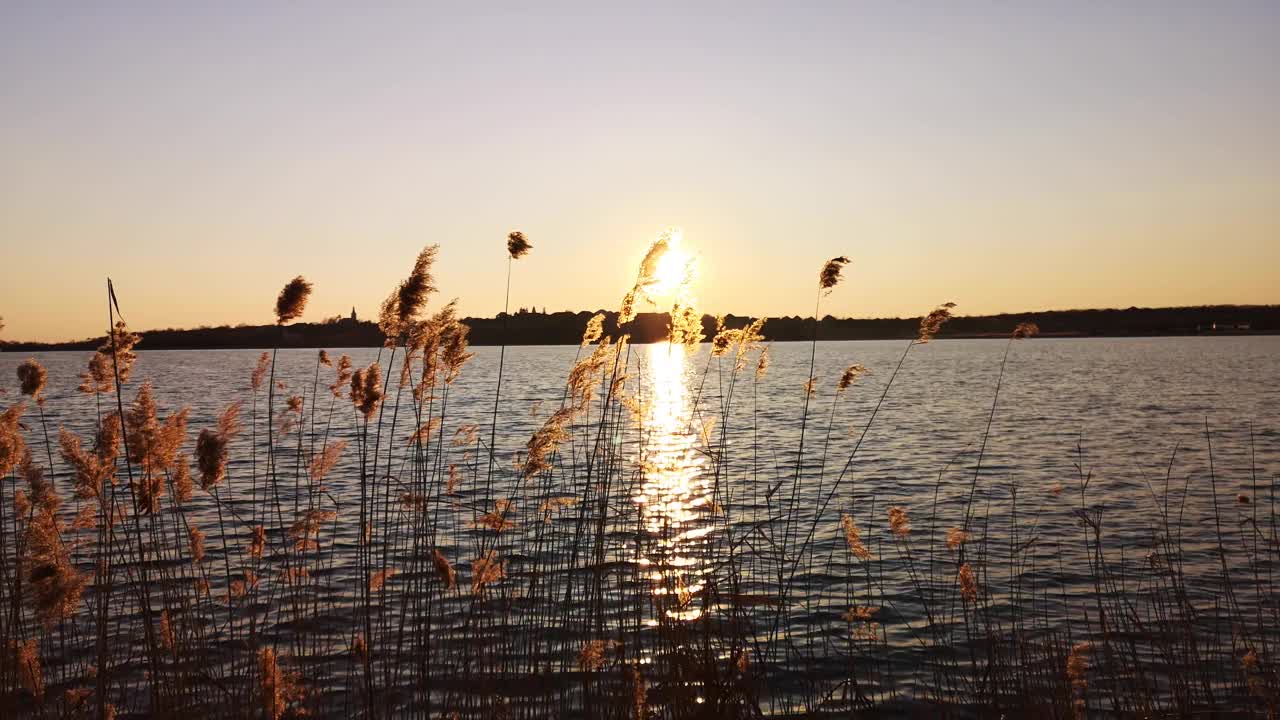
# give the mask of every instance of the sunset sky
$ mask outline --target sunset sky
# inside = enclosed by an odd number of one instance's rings
[[[848,281],[824,302],[823,313],[857,316],[917,315],[948,299],[964,314],[1075,307],[1280,302],[1280,2],[1010,3],[647,3],[413,4],[418,8],[367,12],[351,4],[18,2],[0,5],[0,307],[5,339],[56,340],[102,334],[104,277],[113,277],[133,328],[269,322],[275,293],[295,273],[316,282],[306,320],[357,311],[370,317],[425,243],[442,245],[437,271],[443,298],[458,296],[466,314],[488,315],[502,309],[506,232],[523,229],[535,249],[515,267],[511,303],[554,310],[616,307],[648,242],[666,226],[678,226],[702,262],[698,296],[705,311],[763,315],[811,314],[818,268],[830,255],[849,254]]]

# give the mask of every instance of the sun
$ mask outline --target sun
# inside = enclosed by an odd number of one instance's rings
[[[657,261],[647,293],[651,297],[663,297],[675,295],[691,281],[693,272],[692,257],[682,246],[682,232],[675,228],[669,232],[665,251]]]

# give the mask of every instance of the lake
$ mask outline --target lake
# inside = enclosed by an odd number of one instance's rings
[[[1247,648],[1269,648],[1276,631],[1274,490],[1280,454],[1280,337],[939,340],[909,348],[907,341],[774,343],[763,376],[753,349],[735,373],[733,357],[656,345],[630,347],[617,362],[589,368],[598,386],[560,430],[544,468],[530,469],[530,439],[566,402],[565,378],[590,347],[479,347],[456,379],[416,404],[389,349],[329,349],[363,367],[381,357],[387,398],[367,423],[312,350],[279,350],[269,417],[267,388],[251,392],[250,377],[261,351],[141,351],[124,394],[126,403],[150,380],[160,416],[189,407],[186,453],[229,403],[244,402],[224,483],[136,521],[139,550],[122,540],[105,554],[84,533],[71,558],[87,573],[105,556],[120,563],[112,610],[112,702],[137,712],[160,701],[142,689],[147,647],[142,605],[152,602],[183,628],[167,670],[189,683],[165,702],[179,708],[254,697],[250,652],[269,644],[300,677],[308,697],[287,702],[330,716],[382,707],[382,713],[597,717],[638,687],[654,713],[718,703],[722,717],[740,713],[743,702],[773,715],[877,706],[908,715],[940,704],[1016,706],[1041,668],[1046,687],[1106,712],[1250,704],[1249,670],[1238,668]],[[27,409],[24,436],[41,463],[50,454],[65,517],[74,516],[71,467],[59,455],[57,427],[92,441],[99,413],[114,410],[114,396],[75,392],[90,353],[35,354],[48,371],[46,450],[39,413]],[[92,587],[79,612],[43,651],[49,686],[94,687]],[[1090,689],[1066,683],[1068,655],[1080,641],[1092,642]],[[336,465],[319,479],[307,470],[326,443],[347,442]],[[0,354],[5,405],[17,399],[14,370],[26,356]],[[203,528],[204,558],[193,564],[180,548],[188,526]],[[867,370],[843,391],[836,384],[853,363]],[[266,552],[250,551],[255,526],[264,526]],[[599,392],[610,387],[626,401],[601,405]],[[145,565],[155,597],[136,591]],[[486,557],[501,569],[477,584]],[[452,564],[453,587],[432,552]],[[205,669],[186,677],[177,669],[194,662]],[[494,420],[499,358],[504,369]]]

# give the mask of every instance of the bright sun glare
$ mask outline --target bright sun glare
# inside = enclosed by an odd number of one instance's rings
[[[671,230],[668,240],[667,249],[659,259],[654,272],[652,285],[648,288],[648,294],[652,297],[670,296],[678,291],[687,281],[692,270],[690,263],[692,258],[682,247],[682,233],[678,230]]]

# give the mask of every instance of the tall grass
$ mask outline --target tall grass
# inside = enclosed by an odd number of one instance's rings
[[[505,347],[500,353],[488,416],[456,398],[455,384],[473,359],[452,302],[430,311],[437,249],[426,248],[384,304],[379,322],[388,341],[368,367],[320,350],[300,387],[279,379],[275,349],[246,371],[243,391],[197,429],[187,408],[162,411],[151,383],[133,378],[136,344],[108,287],[108,334],[81,377],[80,391],[96,401],[91,437],[49,426],[44,413],[48,375],[35,359],[19,366],[19,393],[0,414],[0,711],[3,717],[564,717],[655,718],[841,715],[878,712],[1029,717],[1278,715],[1276,663],[1280,611],[1273,574],[1280,556],[1274,479],[1255,472],[1244,492],[1227,491],[1212,462],[1215,430],[1203,430],[1210,463],[1202,477],[1179,466],[1179,449],[1146,488],[1153,521],[1146,554],[1110,540],[1110,509],[1092,495],[1091,457],[1079,441],[1071,487],[1031,487],[984,467],[1009,362],[1034,326],[1013,328],[972,446],[939,471],[931,492],[897,505],[854,483],[874,426],[902,371],[951,317],[950,302],[927,314],[863,412],[850,444],[838,441],[866,368],[854,363],[824,386],[812,343],[807,377],[792,379],[800,415],[779,420],[759,388],[770,370],[764,319],[704,335],[691,295],[658,275],[673,238],[664,235],[650,248],[622,302],[617,326],[592,318],[554,406],[540,408],[528,441],[513,447],[506,429],[529,422],[504,396]],[[627,333],[637,302],[670,301],[672,343],[658,350],[632,348]],[[284,286],[275,308],[280,331],[303,314],[311,285],[299,276]],[[845,257],[819,271],[818,298],[837,290]],[[1046,513],[1070,505],[1076,525],[1046,527]],[[531,248],[521,233],[508,236],[508,267]],[[1209,494],[1209,525],[1186,512],[1198,494]],[[1082,551],[1084,566],[1064,567],[1062,546]],[[796,446],[784,441],[778,423],[799,429]],[[711,346],[699,368],[692,364],[703,339]]]

